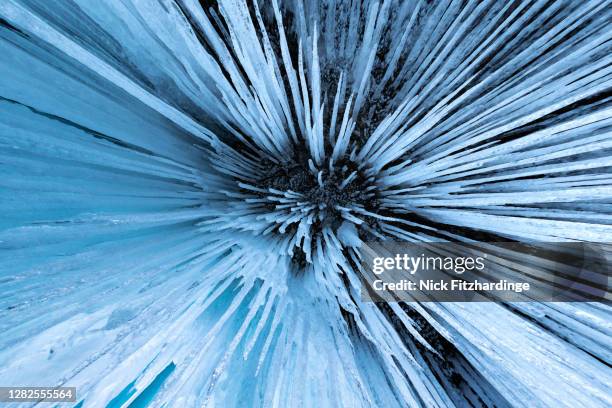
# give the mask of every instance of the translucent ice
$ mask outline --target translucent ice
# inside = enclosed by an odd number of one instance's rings
[[[4,0],[0,10],[0,386],[75,386],[81,406],[254,407],[611,406],[611,307],[600,303],[468,303],[378,304],[361,301],[359,275],[360,243],[365,240],[458,241],[507,239],[527,242],[612,241],[611,10],[607,1],[290,1],[219,0],[204,6],[193,0],[58,1]]]

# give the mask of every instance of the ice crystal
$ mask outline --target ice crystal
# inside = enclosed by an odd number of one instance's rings
[[[61,385],[78,387],[79,406],[254,407],[610,406],[610,307],[601,303],[373,303],[360,300],[360,261],[365,240],[433,241],[610,242],[612,238],[611,36],[608,0],[419,1],[181,0],[71,1],[9,0],[0,2],[0,210],[0,386]]]

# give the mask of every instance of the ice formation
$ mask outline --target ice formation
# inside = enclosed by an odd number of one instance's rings
[[[361,301],[358,274],[361,242],[368,240],[459,241],[508,239],[525,242],[612,241],[611,9],[608,0],[361,1],[131,0],[87,1],[4,0],[0,6],[0,385],[76,385],[81,407],[294,407],[611,406],[611,307],[601,303],[370,303]]]

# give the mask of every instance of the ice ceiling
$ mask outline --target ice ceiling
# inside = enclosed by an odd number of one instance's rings
[[[256,407],[610,406],[611,308],[603,303],[367,303],[360,299],[359,262],[363,241],[389,239],[409,242],[514,240],[525,242],[612,241],[611,12],[608,1],[259,1],[230,0],[0,1],[0,385],[61,385],[77,387],[79,406]]]

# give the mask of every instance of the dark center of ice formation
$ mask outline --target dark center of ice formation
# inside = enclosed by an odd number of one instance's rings
[[[302,266],[310,261],[316,250],[317,240],[324,244],[331,236],[343,245],[349,240],[363,234],[358,226],[372,222],[369,213],[376,212],[377,203],[375,179],[348,157],[334,162],[328,159],[317,166],[306,154],[299,154],[283,164],[267,159],[262,159],[260,164],[265,170],[254,184],[255,191],[251,191],[260,203],[261,217],[271,222],[265,233],[273,233],[287,238],[292,241],[293,260]]]

